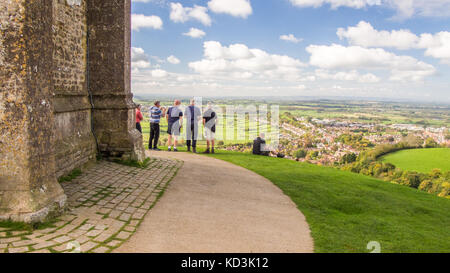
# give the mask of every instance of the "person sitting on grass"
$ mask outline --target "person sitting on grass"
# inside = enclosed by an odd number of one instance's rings
[[[203,117],[203,123],[205,131],[205,136],[207,143],[207,148],[205,152],[203,153],[207,154],[211,153],[213,154],[215,153],[214,149],[215,143],[215,135],[217,122],[218,120],[216,112],[213,110],[212,105],[211,103],[208,103],[207,110],[204,112]]]
[[[266,134],[262,133],[254,140],[253,145],[253,154],[256,155],[260,155],[267,156],[271,153],[267,150],[266,144],[265,135]]]
[[[172,151],[172,141],[173,143],[173,151],[176,152],[178,151],[177,146],[178,142],[178,138],[180,135],[183,119],[183,112],[180,108],[181,102],[180,100],[175,100],[174,105],[175,106],[170,107],[167,112],[166,117],[168,124],[168,128],[167,133],[169,134],[168,141],[168,151]]]

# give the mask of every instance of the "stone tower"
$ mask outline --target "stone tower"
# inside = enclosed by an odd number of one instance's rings
[[[9,220],[31,222],[40,221],[53,212],[57,212],[64,206],[66,197],[56,179],[95,159],[99,153],[106,157],[142,160],[144,156],[141,134],[135,129],[135,112],[130,86],[130,0],[105,1],[101,0],[12,0],[0,2],[0,183],[0,220]]]

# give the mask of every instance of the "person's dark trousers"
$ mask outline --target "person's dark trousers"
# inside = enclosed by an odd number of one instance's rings
[[[142,128],[140,122],[137,122],[136,124],[136,128],[142,135]]]
[[[160,124],[158,123],[150,123],[150,134],[149,145],[149,149],[158,148],[158,145],[160,133]]]
[[[197,145],[198,130],[198,126],[195,126],[194,122],[193,124],[192,122],[190,131],[187,131],[186,142],[186,143],[189,150],[191,146],[195,149]]]

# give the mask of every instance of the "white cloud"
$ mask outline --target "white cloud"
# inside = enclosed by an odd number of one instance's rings
[[[397,11],[396,18],[401,19],[410,18],[416,15],[424,17],[445,17],[450,16],[450,0],[384,0],[385,4],[389,6]]]
[[[154,78],[164,78],[168,76],[170,74],[167,71],[159,69],[156,69],[151,71],[151,76]]]
[[[172,55],[168,57],[167,60],[169,63],[174,64],[179,64],[180,62],[180,60],[174,56]]]
[[[381,0],[290,0],[291,3],[296,6],[301,7],[312,7],[317,8],[322,6],[323,5],[328,4],[330,5],[332,9],[336,9],[340,7],[347,7],[359,9],[369,6],[379,5],[381,4]]]
[[[296,78],[300,76],[300,68],[306,65],[299,60],[283,55],[270,54],[260,49],[249,49],[246,45],[240,44],[233,44],[229,46],[222,46],[219,42],[213,41],[204,42],[204,59],[196,62],[189,63],[189,67],[198,73],[210,75],[226,75],[231,74],[238,78],[249,78],[254,76],[262,78]]]
[[[330,46],[310,45],[306,49],[311,55],[310,64],[325,69],[340,69],[349,70],[360,69],[387,70],[391,72],[391,80],[402,81],[421,81],[426,77],[435,74],[436,70],[432,65],[423,62],[409,56],[398,56],[383,49],[379,48],[373,49],[369,49],[358,46],[345,47],[341,45],[334,44]]]
[[[441,32],[434,34],[425,33],[418,36],[410,31],[406,30],[379,31],[373,28],[373,27],[369,22],[360,21],[356,27],[340,28],[338,29],[337,34],[340,39],[348,39],[349,44],[366,47],[379,47],[394,48],[402,50],[411,49],[425,49],[425,55],[439,59],[445,63],[450,63],[450,32]]]
[[[365,47],[391,47],[399,49],[409,49],[415,47],[419,40],[417,36],[408,30],[404,30],[382,31],[375,30],[371,24],[364,21],[360,21],[357,26],[353,27],[348,27],[347,29],[341,28],[338,29],[337,34],[340,39],[347,39],[351,45],[357,45]]]
[[[163,22],[160,17],[152,15],[153,16],[148,16],[140,14],[132,14],[132,29],[138,31],[142,28],[145,28],[162,29],[163,25]]]
[[[217,13],[223,13],[231,15],[235,17],[239,17],[246,18],[253,13],[251,4],[249,0],[212,0],[208,2],[208,6],[211,11]]]
[[[185,33],[183,33],[183,35],[188,36],[194,38],[201,38],[205,36],[206,34],[205,32],[199,29],[195,28],[190,28],[189,32]]]
[[[170,3],[171,10],[170,15],[170,19],[174,22],[178,23],[182,23],[186,22],[190,20],[195,20],[200,22],[204,25],[209,26],[211,25],[211,19],[207,12],[207,8],[202,6],[194,5],[194,7],[185,7],[180,3]]]
[[[290,42],[297,43],[301,42],[304,39],[298,38],[297,38],[292,34],[288,34],[290,35],[281,35],[280,38],[282,40]]]
[[[362,83],[375,83],[380,82],[380,78],[379,78],[375,75],[371,73],[364,74],[362,75],[356,70],[347,71],[343,72],[343,71],[335,73],[330,73],[328,70],[318,69],[315,72],[315,74],[318,78],[323,79],[333,80],[344,81],[356,81]]]
[[[142,69],[149,68],[151,64],[148,57],[145,53],[145,51],[141,48],[132,47],[131,50],[131,65],[132,69]]]
[[[402,19],[410,18],[414,16],[431,17],[446,17],[450,16],[450,0],[290,0],[291,3],[296,6],[301,8],[312,7],[317,8],[326,5],[330,5],[332,9],[336,9],[340,7],[346,7],[360,9],[375,6],[383,6],[383,7],[395,10],[397,14],[396,14],[395,18]]]
[[[450,64],[450,32],[440,32],[434,35],[428,34],[422,34],[420,38],[420,43],[419,41],[418,47],[422,48],[426,48],[425,55],[433,57],[439,59],[444,63]]]

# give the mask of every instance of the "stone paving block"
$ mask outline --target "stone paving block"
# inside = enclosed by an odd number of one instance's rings
[[[95,228],[97,230],[105,230],[109,227],[107,225],[103,224],[98,224],[100,225],[96,225]]]
[[[134,213],[132,217],[133,219],[137,219],[141,220],[143,219],[145,215],[144,213],[140,213],[136,212],[137,213]]]
[[[121,244],[122,242],[123,241],[113,240],[107,244],[109,246],[113,248],[114,248]]]
[[[134,232],[136,231],[136,228],[132,226],[127,225],[123,230],[129,232],[133,233]]]
[[[87,233],[86,232],[86,236],[91,237],[95,237],[101,234],[102,232],[102,230],[93,230],[91,231]]]
[[[88,232],[86,230],[82,230],[78,229],[68,234],[68,236],[70,236],[72,238],[76,238]]]
[[[11,236],[17,237],[22,236],[27,234],[29,232],[23,231],[11,231]]]
[[[73,239],[66,235],[63,236],[59,237],[53,239],[53,241],[60,243],[64,243],[69,241]]]
[[[98,245],[98,244],[91,241],[89,241],[81,245],[81,252],[88,252]]]
[[[17,241],[19,241],[22,239],[19,237],[12,237],[10,238],[6,238],[0,239],[0,244],[6,244]]]
[[[132,233],[127,232],[123,231],[121,232],[117,235],[116,236],[117,239],[121,239],[124,240],[128,239],[131,235]]]
[[[63,252],[68,250],[68,243],[63,243],[63,244],[52,247],[51,248],[57,252]]]
[[[28,253],[37,254],[46,254],[51,253],[51,251],[47,249],[41,249],[39,250],[38,250],[30,252]]]
[[[91,239],[86,236],[82,235],[82,236],[75,238],[74,242],[75,241],[78,242],[80,245],[85,243]]]
[[[29,251],[29,248],[27,247],[22,247],[18,248],[10,248],[8,249],[8,253],[24,253]]]
[[[120,217],[119,219],[126,222],[130,220],[131,218],[131,214],[125,213],[123,213]]]
[[[99,247],[91,251],[94,253],[107,253],[105,252],[110,251],[110,248],[102,246],[103,247]]]
[[[44,236],[43,236],[39,238],[39,239],[43,241],[47,241],[56,237],[58,236],[54,234],[49,234]]]
[[[101,234],[94,239],[93,240],[97,242],[103,242],[109,239],[113,234],[108,232],[105,232]]]
[[[14,247],[21,247],[31,245],[34,243],[32,240],[20,240],[22,241],[13,242],[12,245]]]
[[[131,207],[129,207],[125,209],[125,212],[131,214],[132,214],[138,209]]]
[[[41,230],[40,229],[39,233],[46,234],[48,234],[53,232],[57,229],[55,228],[49,228]]]
[[[113,210],[109,215],[109,217],[113,218],[117,218],[122,212],[117,210]]]
[[[41,243],[40,243],[36,245],[33,246],[34,249],[38,250],[43,248],[47,248],[55,245],[54,244],[54,243],[50,241],[45,242]]]
[[[131,226],[136,227],[139,223],[141,221],[137,220],[131,220],[129,224]]]
[[[90,224],[85,224],[82,226],[78,228],[81,230],[87,231],[95,227],[94,225]]]
[[[55,231],[56,236],[57,235],[66,234],[71,231],[75,229],[77,226],[70,224],[67,225],[60,229]]]

